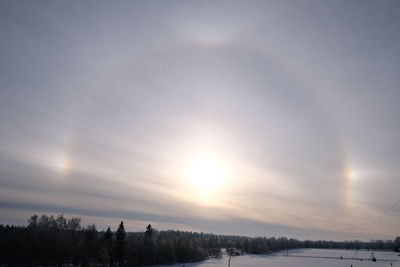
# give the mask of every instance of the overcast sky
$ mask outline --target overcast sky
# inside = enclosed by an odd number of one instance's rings
[[[122,218],[129,230],[143,230],[149,222],[157,229],[177,229],[241,235],[282,236],[317,239],[391,239],[400,234],[400,74],[400,2],[395,1],[116,1],[21,1],[1,0],[0,9],[0,223],[26,224],[26,219],[34,213],[61,214],[83,217],[85,223],[96,223],[101,230],[110,224],[114,230]]]

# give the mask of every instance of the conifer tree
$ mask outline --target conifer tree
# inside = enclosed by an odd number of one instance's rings
[[[146,237],[151,237],[153,232],[153,230],[151,224],[149,224],[146,228],[146,232],[145,233]]]
[[[113,258],[114,256],[112,244],[112,239],[113,235],[111,231],[110,227],[108,227],[104,235],[104,245],[107,255],[109,261],[109,265],[112,266],[114,261]]]
[[[124,257],[124,251],[126,234],[123,223],[123,221],[121,221],[116,233],[116,259],[121,267],[122,263],[123,265]]]

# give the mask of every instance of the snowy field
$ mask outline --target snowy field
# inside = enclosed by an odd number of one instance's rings
[[[297,249],[293,250],[289,250],[289,257],[286,256],[286,251],[272,254],[270,255],[248,255],[232,257],[230,266],[233,267],[239,266],[244,267],[313,267],[348,267],[352,266],[355,267],[374,266],[378,267],[385,266],[391,266],[400,267],[400,258],[397,253],[392,252],[380,251],[373,252],[377,261],[377,262],[368,261],[371,255],[371,251],[357,251],[357,256],[359,260],[352,260],[355,253],[355,250],[319,249]],[[219,260],[214,259],[196,263],[185,264],[184,267],[192,267],[196,266],[207,267],[224,267],[228,266],[228,257],[226,256]],[[176,264],[174,265],[166,265],[170,267],[182,267],[184,264]],[[341,255],[343,259],[340,259]]]

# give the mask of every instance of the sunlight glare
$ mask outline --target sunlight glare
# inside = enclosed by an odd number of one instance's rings
[[[68,172],[70,165],[69,167],[69,162],[67,158],[64,156],[62,156],[54,159],[53,164],[54,168],[61,174],[65,174]]]
[[[360,178],[361,174],[358,170],[352,169],[348,171],[347,174],[347,178],[351,181],[358,180]]]
[[[189,176],[188,176],[190,183],[198,189],[204,192],[208,192],[216,190],[221,184],[224,178],[225,174],[225,168],[222,160],[215,156],[206,154],[202,156],[195,159],[192,163],[190,167]]]

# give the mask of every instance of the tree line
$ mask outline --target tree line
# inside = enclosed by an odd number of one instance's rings
[[[122,220],[114,233],[109,226],[106,230],[98,231],[95,225],[81,226],[81,219],[77,217],[68,219],[61,215],[56,216],[50,215],[33,215],[28,221],[28,226],[0,225],[0,265],[4,264],[12,266],[31,265],[52,266],[69,264],[87,266],[99,265],[106,266],[141,266],[145,265],[193,262],[221,256],[221,249],[225,248],[230,255],[237,255],[250,253],[257,254],[296,248],[329,248],[352,249],[383,249],[400,251],[400,236],[393,241],[389,240],[385,241],[379,240],[367,242],[357,241],[318,241],[290,239],[283,237],[277,238],[233,236],[204,233],[175,231],[157,231],[149,224],[143,232],[126,232]]]

